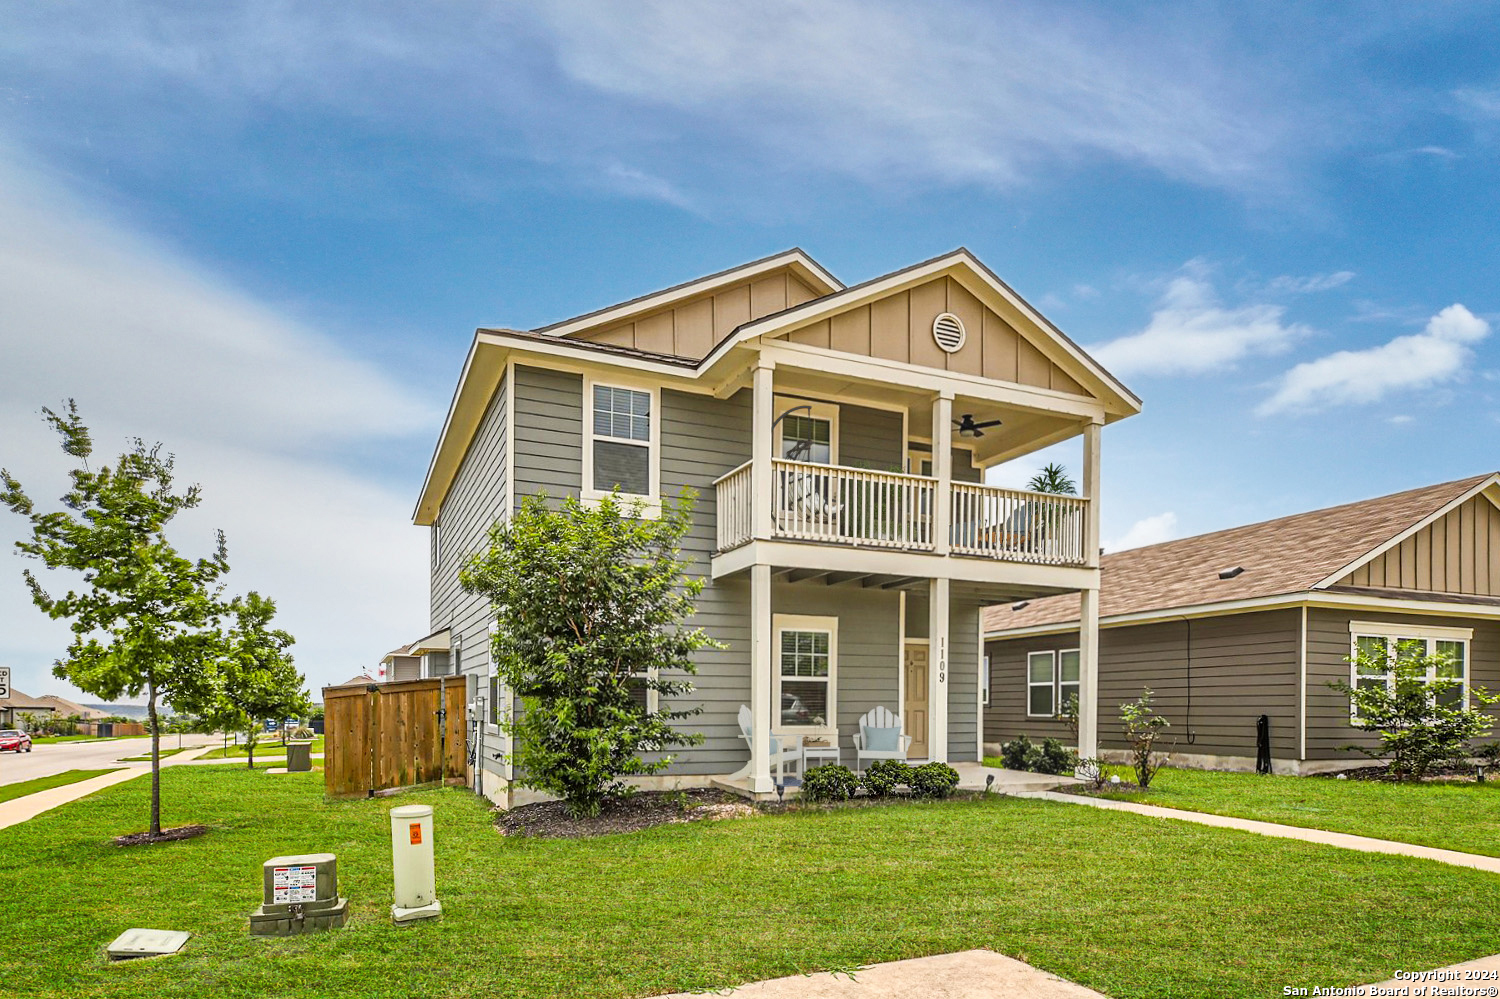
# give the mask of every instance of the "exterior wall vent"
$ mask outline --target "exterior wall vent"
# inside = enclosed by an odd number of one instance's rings
[[[944,312],[936,317],[933,324],[933,336],[938,346],[947,353],[955,353],[963,347],[966,341],[966,331],[961,319],[952,313]]]
[[[1242,566],[1235,566],[1219,571],[1218,576],[1221,580],[1233,579],[1245,571]]]

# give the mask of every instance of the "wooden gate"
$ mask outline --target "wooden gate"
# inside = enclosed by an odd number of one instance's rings
[[[325,794],[330,797],[370,796],[379,791],[437,782],[460,784],[466,783],[465,707],[467,682],[460,676],[355,686],[323,688],[325,716],[324,749]],[[439,707],[446,709],[440,721]]]

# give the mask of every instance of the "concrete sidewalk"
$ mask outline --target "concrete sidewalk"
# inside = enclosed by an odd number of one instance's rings
[[[1024,791],[1015,793],[1016,797],[1033,798],[1104,809],[1129,812],[1140,815],[1245,831],[1273,837],[1294,839],[1358,851],[1415,857],[1500,874],[1500,857],[1491,857],[1348,834],[1206,813],[1049,791]]]
[[[748,999],[889,999],[919,997],[930,999],[1107,999],[1101,994],[987,949],[904,960],[859,968],[853,975],[825,972],[763,981],[709,993],[676,993],[659,999],[686,999],[690,996],[717,995]]]
[[[151,773],[150,765],[126,764],[123,768],[114,772],[27,795],[0,803],[0,829],[24,822],[46,811],[87,796],[99,790]],[[189,762],[198,755],[214,747],[204,746],[185,750],[161,761],[162,768]]]

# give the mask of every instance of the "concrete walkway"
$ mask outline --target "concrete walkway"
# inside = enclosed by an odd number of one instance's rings
[[[1460,986],[1486,988],[1497,984],[1496,979],[1464,980],[1464,972],[1472,971],[1500,972],[1500,954],[1486,957],[1426,972],[1415,972],[1419,976],[1432,974],[1432,978],[1416,978],[1392,979],[1366,986],[1367,994],[1376,994],[1377,989],[1396,995],[1403,995],[1399,990],[1403,988],[1410,990],[1409,994],[1414,995],[1418,994],[1415,987],[1428,987],[1429,996],[1433,985]]]
[[[677,993],[660,999],[686,999],[690,996],[717,995],[748,999],[889,999],[919,997],[930,999],[1107,999],[1099,993],[991,951],[974,950],[860,967],[853,976],[843,973],[817,973],[763,981],[711,993]]]
[[[149,765],[125,765],[123,769],[88,779],[23,796],[0,803],[0,829],[24,822],[46,811],[87,796],[97,791],[151,773]],[[195,757],[214,747],[204,746],[184,750],[160,761],[163,768],[189,762]]]
[[[1151,805],[1048,791],[1023,791],[1015,794],[1019,797],[1034,798],[1103,809],[1129,812],[1140,815],[1245,831],[1273,837],[1294,839],[1359,851],[1415,857],[1500,874],[1500,857],[1491,857],[1348,834]]]

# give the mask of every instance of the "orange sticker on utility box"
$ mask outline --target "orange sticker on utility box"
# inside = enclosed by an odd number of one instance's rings
[[[409,823],[410,842],[414,845],[419,845],[422,841],[422,827],[420,823]]]

